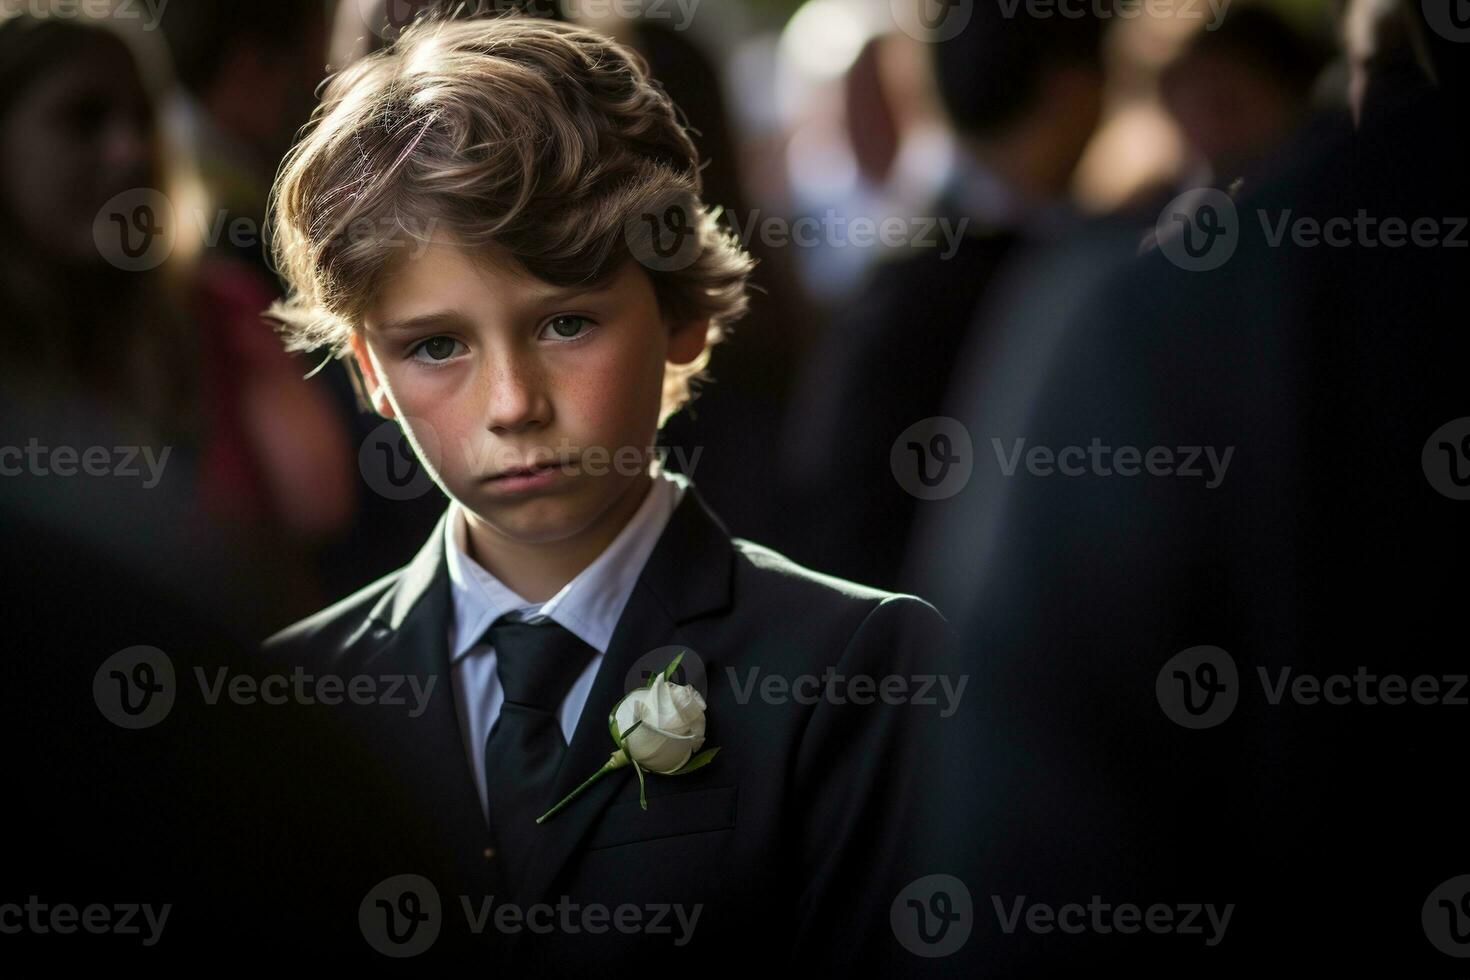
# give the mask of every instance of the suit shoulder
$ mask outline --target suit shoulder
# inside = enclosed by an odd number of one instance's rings
[[[804,566],[775,550],[744,539],[731,538],[737,553],[737,587],[742,608],[768,622],[802,623],[815,670],[824,665],[844,665],[852,671],[878,676],[901,672],[922,673],[955,667],[950,659],[958,652],[958,636],[952,624],[936,606],[919,596],[860,584]]]
[[[732,538],[738,561],[748,576],[765,585],[792,605],[807,608],[845,608],[869,614],[880,605],[903,605],[915,604],[930,610],[942,619],[942,614],[928,601],[914,595],[862,584],[804,566],[774,549],[743,538]]]
[[[291,657],[296,652],[330,646],[340,648],[348,632],[360,627],[371,610],[402,574],[404,569],[400,568],[363,587],[329,606],[273,634],[261,643],[261,650],[268,654]]]

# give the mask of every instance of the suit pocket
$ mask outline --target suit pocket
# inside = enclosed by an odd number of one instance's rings
[[[591,850],[650,840],[725,830],[734,827],[736,810],[737,786],[728,785],[661,795],[648,800],[649,808],[643,811],[637,800],[609,805],[588,838],[584,848]]]

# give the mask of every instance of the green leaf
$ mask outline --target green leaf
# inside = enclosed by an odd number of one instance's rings
[[[614,741],[620,745],[616,721],[617,710],[628,695],[626,695],[618,701],[609,712],[608,719],[609,729]]]
[[[629,757],[637,775],[640,787],[640,805],[643,810],[647,811],[646,789],[642,767],[630,754]]]
[[[667,774],[672,776],[683,775],[701,768],[711,762],[720,749],[715,747],[696,754],[683,766],[679,769]]]
[[[623,743],[629,735],[639,727],[643,722],[641,718],[637,720],[630,726],[626,732],[620,733],[617,728],[616,715],[616,707],[609,715],[609,730],[615,744],[620,748],[624,747]]]

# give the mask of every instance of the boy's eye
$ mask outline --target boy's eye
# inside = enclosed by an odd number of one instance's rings
[[[595,325],[587,317],[571,314],[562,314],[549,319],[543,329],[543,336],[556,342],[569,343],[579,340]],[[453,357],[460,342],[452,337],[434,336],[419,343],[410,350],[410,358],[423,363],[444,363]]]
[[[546,327],[549,332],[545,335],[554,340],[568,341],[579,339],[579,335],[586,332],[584,328],[591,326],[591,321],[586,317],[570,314],[562,314],[554,317],[547,322]]]
[[[423,361],[427,359],[419,357],[419,353],[428,353],[427,361],[438,362],[446,360],[454,354],[455,346],[459,342],[451,337],[430,337],[418,345],[411,351],[412,358]]]

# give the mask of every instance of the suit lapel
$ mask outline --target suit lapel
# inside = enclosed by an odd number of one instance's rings
[[[728,532],[690,483],[649,558],[619,620],[555,780],[554,790],[546,804],[549,809],[605,764],[615,747],[608,729],[608,715],[626,693],[625,678],[641,656],[658,647],[677,643],[678,626],[695,618],[727,607],[730,603],[731,572],[734,553]],[[629,768],[604,775],[564,809],[541,825],[540,841],[532,857],[521,893],[528,904],[542,899],[574,851],[627,778],[636,778]]]
[[[448,627],[453,608],[442,541],[448,507],[425,545],[376,605],[353,643],[378,644],[360,662],[378,673],[414,674],[436,685],[423,716],[402,721],[395,749],[406,753],[409,765],[404,771],[415,798],[436,811],[450,838],[444,845],[457,851],[461,867],[473,863],[488,838],[456,711],[449,660]],[[627,693],[625,678],[640,656],[658,647],[675,644],[681,624],[730,606],[733,551],[729,532],[712,512],[690,482],[643,569],[612,636],[545,806],[548,810],[606,762],[614,748],[606,720],[616,703]],[[636,778],[627,770],[607,774],[545,824],[518,895],[528,904],[541,899],[626,778]]]
[[[418,718],[399,717],[399,725],[393,729],[391,749],[407,761],[402,770],[414,800],[431,809],[426,822],[446,831],[448,839],[433,841],[459,867],[475,867],[488,840],[475,780],[465,754],[463,735],[456,707],[447,631],[453,614],[443,533],[450,509],[446,507],[428,541],[374,608],[365,626],[368,638],[383,643],[363,660],[364,666],[380,674],[410,675],[435,684],[424,712]]]

